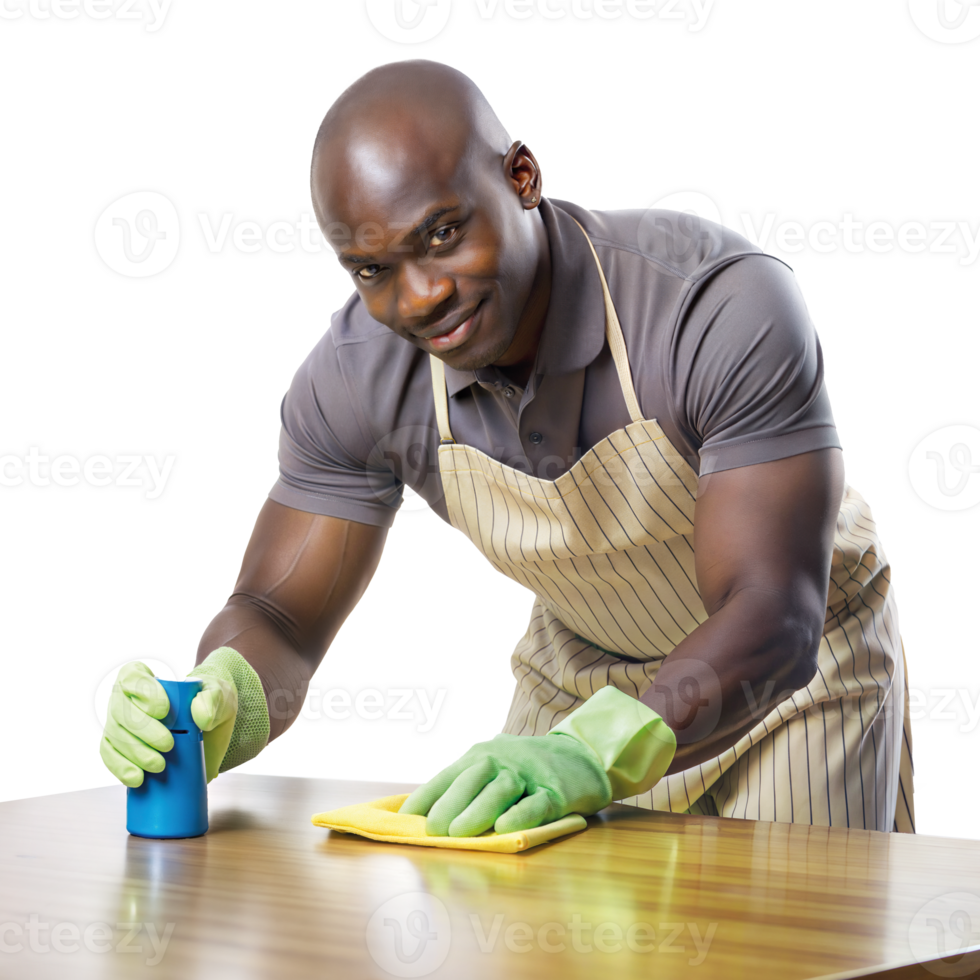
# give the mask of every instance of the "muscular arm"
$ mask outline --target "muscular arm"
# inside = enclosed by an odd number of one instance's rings
[[[204,632],[198,649],[197,664],[216,648],[230,645],[248,661],[261,679],[269,707],[270,741],[287,729],[299,714],[310,679],[333,639],[368,585],[379,562],[387,529],[296,510],[270,500],[263,505],[248,545],[234,593]]]
[[[694,540],[697,581],[709,619],[673,649],[641,700],[663,717],[677,735],[678,747],[668,775],[701,763],[731,747],[779,703],[809,682],[816,670],[816,656],[823,628],[836,521],[843,492],[844,470],[840,449],[822,449],[777,460],[713,473],[700,479],[696,506]]]

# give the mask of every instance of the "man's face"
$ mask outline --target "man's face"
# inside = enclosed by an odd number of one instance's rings
[[[350,275],[370,315],[413,344],[460,370],[471,370],[497,362],[511,346],[535,277],[535,252],[529,218],[513,184],[506,177],[503,157],[473,161],[446,148],[446,153],[420,152],[417,156],[394,142],[361,142],[338,153],[319,153],[313,165],[313,191],[322,231]]]

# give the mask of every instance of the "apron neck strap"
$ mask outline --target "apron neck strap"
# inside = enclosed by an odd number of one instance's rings
[[[615,364],[625,402],[632,422],[644,421],[633,385],[626,347],[619,321],[600,262],[590,239],[581,224],[576,220],[578,226],[585,237],[593,256],[601,283],[605,310],[605,333]],[[448,403],[444,364],[441,359],[430,353],[430,365],[436,415],[441,444],[450,444],[454,442],[449,424]]]
[[[591,240],[580,223],[573,218],[585,237],[594,258],[601,284],[605,308],[605,333],[615,364],[625,402],[632,422],[644,421],[633,385],[626,347],[617,313],[613,304],[605,276]]]
[[[450,444],[455,443],[449,425],[448,408],[448,399],[445,375],[445,369],[443,361],[434,355],[430,354],[430,365],[435,407],[437,422],[441,444]]]

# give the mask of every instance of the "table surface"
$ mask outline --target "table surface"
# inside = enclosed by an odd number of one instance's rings
[[[395,976],[450,978],[720,977],[789,978],[880,976],[891,977],[980,977],[980,842],[660,813],[615,804],[589,820],[589,829],[522,854],[493,854],[380,843],[311,826],[312,813],[409,790],[407,786],[226,773],[209,786],[210,831],[201,838],[169,841],[131,837],[125,831],[125,789],[110,787],[0,804],[0,977],[150,977],[160,978],[384,978]]]

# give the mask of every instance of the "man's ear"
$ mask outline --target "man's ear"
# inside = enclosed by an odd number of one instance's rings
[[[530,210],[537,207],[542,197],[542,178],[540,169],[533,154],[521,141],[516,141],[509,149],[504,159],[505,174],[513,186],[524,208]]]

